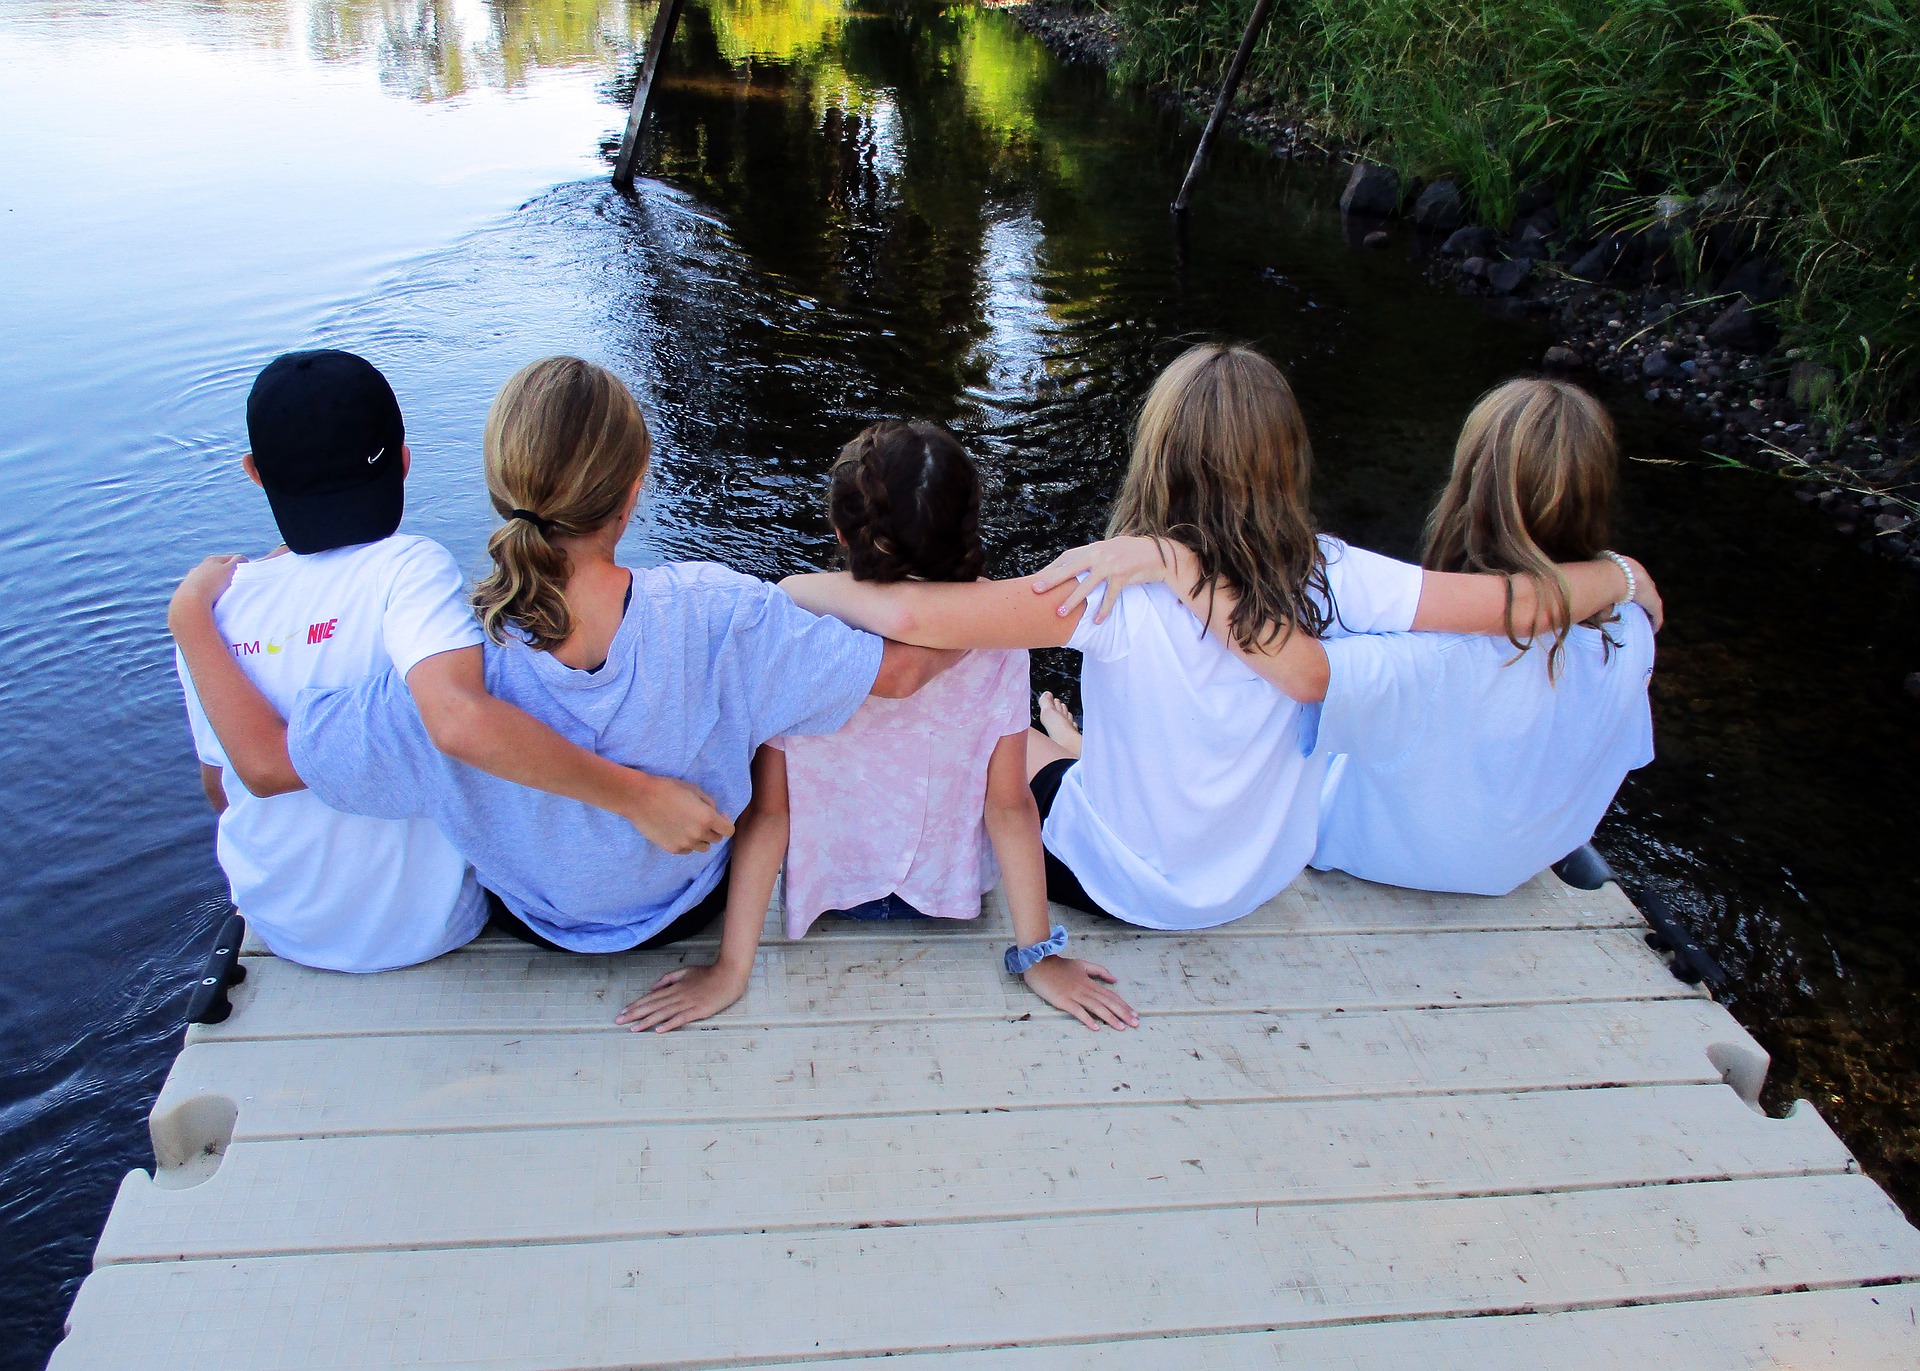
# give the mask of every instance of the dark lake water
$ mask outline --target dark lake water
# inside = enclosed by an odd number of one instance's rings
[[[244,392],[261,363],[291,346],[346,346],[376,359],[399,390],[416,459],[407,522],[476,567],[491,520],[479,477],[479,431],[490,394],[525,360],[563,350],[605,361],[629,380],[656,423],[658,475],[634,556],[711,558],[771,576],[826,558],[820,478],[839,443],[876,415],[925,415],[954,423],[989,472],[989,532],[1004,573],[1096,534],[1122,464],[1128,414],[1156,370],[1189,339],[1224,334],[1261,341],[1294,376],[1316,438],[1318,515],[1336,533],[1405,556],[1473,396],[1538,359],[1547,339],[1420,284],[1409,243],[1365,254],[1342,232],[1327,179],[1238,146],[1221,150],[1180,253],[1165,212],[1195,131],[1085,71],[1061,69],[1003,17],[958,4],[856,9],[828,0],[694,0],[669,63],[647,181],[624,200],[602,178],[649,7],[608,0],[162,0],[115,6],[0,0],[0,638],[0,966],[0,1367],[37,1367],[54,1341],[121,1174],[150,1163],[143,1117],[179,1043],[184,983],[223,899],[162,619],[173,580],[205,552],[265,549],[276,540],[265,505],[238,472]],[[1912,1214],[1920,1203],[1920,955],[1916,944],[1920,706],[1900,686],[1920,665],[1916,585],[1841,543],[1774,480],[1700,464],[1691,435],[1613,395],[1630,452],[1617,541],[1655,569],[1670,607],[1655,681],[1660,760],[1630,781],[1600,839],[1619,868],[1659,888],[1731,971],[1726,1001],[1775,1055],[1771,1101],[1811,1098]]]

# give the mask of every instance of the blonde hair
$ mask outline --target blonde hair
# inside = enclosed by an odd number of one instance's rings
[[[570,576],[567,554],[553,542],[556,537],[591,535],[622,514],[633,485],[646,473],[651,451],[650,435],[638,407],[622,382],[605,369],[573,357],[552,357],[527,365],[505,384],[489,411],[484,434],[485,473],[491,504],[506,521],[489,539],[488,551],[495,568],[476,588],[472,601],[489,638],[502,643],[509,624],[535,649],[550,650],[570,636],[572,624],[564,593]]]
[[[1585,390],[1560,380],[1524,378],[1506,382],[1482,396],[1468,417],[1457,442],[1450,481],[1427,520],[1422,565],[1436,571],[1497,573],[1508,577],[1507,638],[1523,652],[1529,644],[1517,635],[1513,621],[1511,577],[1530,576],[1540,585],[1554,631],[1548,662],[1550,678],[1556,675],[1571,625],[1571,590],[1555,563],[1594,559],[1607,545],[1617,457],[1615,431],[1605,408]]]
[[[1152,385],[1139,414],[1131,461],[1110,517],[1108,534],[1165,537],[1188,547],[1200,565],[1195,590],[1219,577],[1239,598],[1227,624],[1235,641],[1249,650],[1300,627],[1318,638],[1331,620],[1331,598],[1309,508],[1311,448],[1303,417],[1287,380],[1268,358],[1247,345],[1205,344],[1189,349],[1166,368]]]

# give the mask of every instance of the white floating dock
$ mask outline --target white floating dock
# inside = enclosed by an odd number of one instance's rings
[[[1199,935],[1139,932],[1057,910],[1080,954],[1109,964],[1143,1019],[1138,1031],[1089,1033],[999,971],[1009,926],[998,908],[973,926],[828,923],[799,945],[779,940],[776,913],[747,998],[716,1020],[667,1035],[625,1033],[610,1018],[666,968],[712,956],[711,937],[661,952],[578,959],[491,937],[427,966],[368,978],[317,973],[254,952],[226,1023],[192,1030],[151,1115],[158,1171],[124,1181],[52,1370],[436,1367],[521,1371],[654,1366],[823,1366],[881,1357],[900,1371],[1157,1371],[1191,1367],[1531,1371],[1541,1368],[1920,1367],[1920,1238],[1808,1104],[1774,1120],[1754,1108],[1766,1055],[1720,1006],[1671,977],[1620,891],[1577,892],[1546,875],[1506,899],[1432,896],[1310,874],[1250,919]]]

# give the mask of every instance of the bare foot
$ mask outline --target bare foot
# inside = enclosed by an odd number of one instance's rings
[[[1043,731],[1068,755],[1078,758],[1082,751],[1082,736],[1068,711],[1050,692],[1042,692],[1038,699],[1038,712]]]

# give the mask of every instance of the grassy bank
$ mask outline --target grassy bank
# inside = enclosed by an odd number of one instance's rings
[[[1280,99],[1322,127],[1416,177],[1455,176],[1484,220],[1503,224],[1521,190],[1545,180],[1560,189],[1563,213],[1592,227],[1663,222],[1676,229],[1676,259],[1704,290],[1755,233],[1786,268],[1792,287],[1776,309],[1791,353],[1826,365],[1840,380],[1836,405],[1877,421],[1920,414],[1920,34],[1920,11],[1908,0],[1480,0],[1278,0],[1248,75],[1253,91]],[[1125,33],[1120,72],[1141,80],[1182,84],[1215,79],[1235,46],[1254,0],[1107,0]]]

